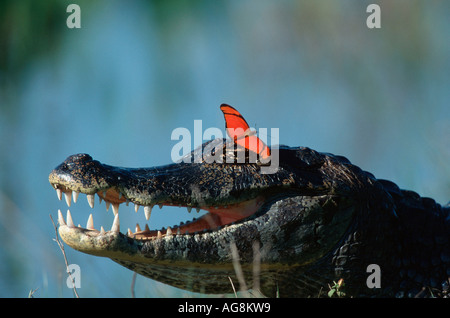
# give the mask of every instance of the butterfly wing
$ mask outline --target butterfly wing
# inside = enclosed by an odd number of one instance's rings
[[[227,134],[235,141],[238,139],[243,138],[250,132],[249,125],[241,114],[235,109],[233,107],[223,103],[220,107],[224,115],[226,126]]]
[[[243,138],[235,140],[237,144],[249,150],[259,154],[262,158],[267,159],[270,155],[271,154],[270,149],[262,140],[255,135],[249,135],[251,136],[246,136]]]
[[[270,156],[270,150],[268,146],[260,139],[255,135],[255,132],[251,131],[248,124],[244,118],[236,109],[231,106],[223,103],[220,107],[224,115],[226,126],[227,133],[234,141],[234,142],[243,147],[260,155],[265,159]]]

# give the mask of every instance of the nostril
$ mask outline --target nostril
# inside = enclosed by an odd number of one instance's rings
[[[80,164],[89,162],[93,161],[92,157],[91,156],[87,154],[81,153],[82,154],[78,154],[72,155],[66,158],[67,159],[63,162],[62,167],[64,167],[70,170],[72,170],[75,165],[80,165]]]
[[[92,158],[89,154],[81,153],[82,154],[77,154],[70,157],[67,159],[72,158],[73,161],[91,161],[92,159]]]

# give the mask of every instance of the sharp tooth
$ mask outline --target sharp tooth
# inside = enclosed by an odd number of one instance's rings
[[[61,212],[61,210],[58,210],[58,221],[60,226],[62,225],[66,225],[66,224],[64,220],[64,218]]]
[[[118,215],[119,208],[119,204],[115,203],[113,203],[112,206],[113,210],[113,214],[116,215]]]
[[[137,204],[135,204],[135,211],[137,214],[139,207],[139,205]]]
[[[120,193],[119,191],[118,197],[119,201],[121,199],[122,195],[121,191]]]
[[[94,227],[93,218],[92,214],[90,214],[88,219],[86,227],[88,229],[92,229],[92,230],[96,229]]]
[[[109,202],[105,200],[106,210],[107,212],[109,210],[110,206],[110,202]]]
[[[103,200],[101,196],[99,194],[99,204],[101,204]]]
[[[56,189],[58,199],[61,200],[62,198],[62,190],[60,189]]]
[[[157,234],[157,238],[161,238],[162,236],[162,235],[161,231],[158,231]]]
[[[133,234],[129,228],[128,229],[127,234],[130,238],[131,236],[132,238]]]
[[[111,228],[111,231],[114,232],[118,232],[120,231],[120,227],[119,216],[120,215],[116,214],[114,220],[113,224]]]
[[[135,232],[141,232],[141,229],[138,223],[137,223],[135,228]]]
[[[107,190],[103,191],[103,198],[106,198],[107,191],[105,191]]]
[[[196,207],[196,212],[199,213],[200,212],[200,208],[198,207]]]
[[[144,211],[146,220],[148,221],[151,215],[152,207],[150,206],[144,206]]]
[[[105,231],[102,225],[101,227],[100,231],[100,235],[106,234],[105,233]]]
[[[158,204],[160,209],[162,209],[163,204]]]
[[[189,213],[191,212],[192,208],[191,206],[187,206],[187,209]]]
[[[75,191],[73,191],[72,195],[73,193],[73,202],[76,203],[79,195],[79,192]]]
[[[125,202],[126,206],[129,206],[130,200],[128,199],[126,199],[126,204]]]
[[[144,232],[150,232],[148,225],[147,223],[145,226]]]
[[[93,194],[88,194],[87,196],[87,200],[89,204],[90,207],[93,208],[94,208],[95,195]]]
[[[70,210],[67,210],[67,214],[66,218],[67,222],[67,226],[71,227],[75,227],[75,226],[73,222],[72,216],[71,215]]]
[[[168,236],[172,235],[172,231],[171,227],[168,227],[166,231],[166,235],[170,235]]]
[[[72,191],[68,192],[64,192],[65,199],[68,206],[70,207],[71,205],[72,195]]]

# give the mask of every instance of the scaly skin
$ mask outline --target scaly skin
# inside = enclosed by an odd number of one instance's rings
[[[92,255],[108,257],[120,264],[149,278],[184,289],[209,293],[232,293],[228,277],[235,277],[231,247],[236,247],[247,286],[252,286],[254,259],[259,260],[257,266],[261,292],[267,296],[296,297],[317,296],[321,288],[328,291],[327,284],[344,277],[347,295],[352,296],[430,296],[446,296],[446,281],[450,275],[450,207],[442,207],[429,198],[422,198],[413,192],[400,190],[393,182],[381,180],[353,165],[346,158],[317,152],[307,148],[279,147],[279,170],[272,174],[261,174],[261,164],[211,163],[205,159],[198,163],[179,163],[153,168],[132,169],[115,167],[103,164],[84,154],[71,156],[51,172],[49,180],[61,197],[64,192],[69,199],[72,191],[85,193],[91,201],[94,194],[113,204],[114,213],[118,212],[118,205],[127,201],[143,207],[147,217],[153,205],[172,205],[205,210],[210,212],[198,220],[159,231],[146,229],[122,234],[119,230],[119,217],[116,216],[111,231],[96,230],[89,224],[87,229],[74,226],[69,215],[66,220],[59,214],[59,232],[64,241],[73,248]],[[366,280],[370,274],[366,271],[369,264],[378,264],[381,270],[381,288],[368,288]],[[214,144],[218,151],[224,146],[221,141]]]

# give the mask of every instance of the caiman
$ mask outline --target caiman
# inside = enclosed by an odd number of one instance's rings
[[[59,234],[68,245],[79,251],[97,256],[107,257],[133,271],[157,281],[183,289],[212,294],[234,292],[230,279],[235,282],[239,281],[268,297],[311,297],[324,296],[333,282],[343,279],[345,286],[345,295],[355,297],[447,297],[450,272],[450,205],[441,206],[432,199],[423,197],[414,192],[402,190],[392,182],[378,179],[354,165],[345,157],[319,152],[303,147],[278,146],[279,165],[276,173],[261,173],[262,163],[242,163],[207,159],[209,155],[219,152],[225,156],[242,151],[234,147],[231,141],[217,139],[206,143],[190,154],[191,160],[150,168],[123,168],[100,163],[87,154],[78,154],[70,156],[50,173],[49,180],[61,200],[63,193],[69,206],[82,193],[86,194],[89,203],[93,208],[95,195],[112,207],[115,216],[111,230],[95,229],[90,216],[86,228],[75,226],[69,211],[65,219],[59,211]],[[120,203],[134,203],[136,211],[141,207],[148,221],[153,206],[179,206],[209,212],[200,218],[172,227],[152,230],[138,226],[134,232],[121,233],[118,212]]]

